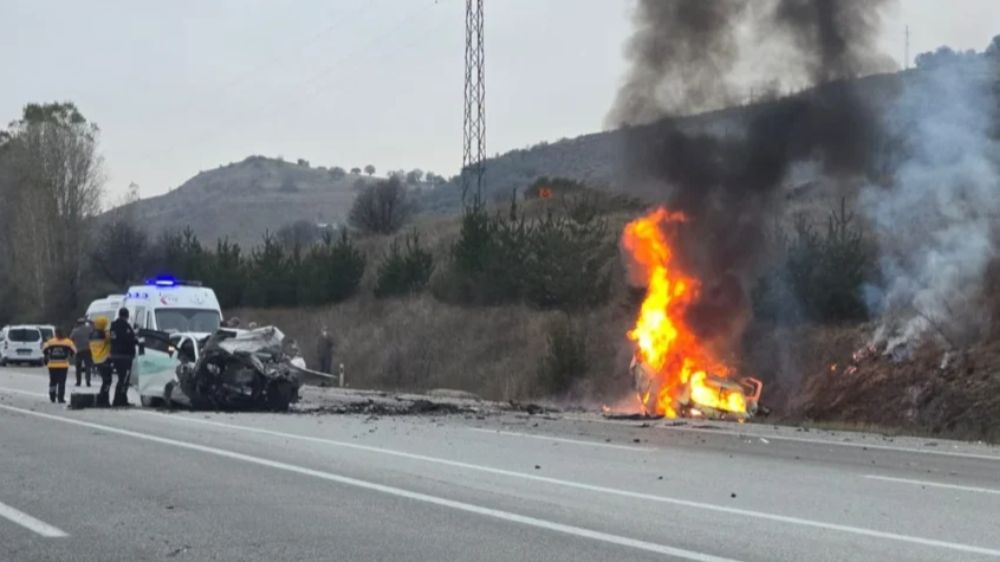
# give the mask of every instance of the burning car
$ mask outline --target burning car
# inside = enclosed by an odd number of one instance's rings
[[[664,404],[661,409],[649,410],[651,396],[661,396],[660,388],[656,388],[659,379],[649,366],[635,356],[629,366],[642,413],[649,414],[672,412],[681,417],[703,417],[717,419],[732,419],[743,421],[757,414],[763,385],[759,379],[752,377],[744,377],[734,380],[701,371],[692,374],[682,385],[678,392],[662,394],[662,400],[668,400],[670,404]]]
[[[734,370],[720,356],[711,342],[703,340],[689,324],[687,312],[701,296],[701,281],[684,271],[675,258],[671,237],[677,226],[687,220],[685,215],[662,207],[629,223],[623,234],[622,242],[646,283],[646,293],[634,326],[626,335],[636,346],[630,369],[642,414],[670,417],[699,416],[745,420],[756,413],[763,387],[761,381],[752,377],[734,377]]]

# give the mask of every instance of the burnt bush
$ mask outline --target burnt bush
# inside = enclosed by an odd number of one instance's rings
[[[420,245],[419,236],[415,232],[405,237],[405,244],[401,247],[399,239],[393,241],[387,254],[378,269],[374,293],[376,297],[396,296],[418,292],[424,289],[429,280],[434,267],[434,262],[432,254]]]

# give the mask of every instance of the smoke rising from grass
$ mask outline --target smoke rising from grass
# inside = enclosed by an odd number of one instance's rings
[[[993,229],[1000,216],[1000,174],[997,169],[1000,146],[993,132],[997,119],[996,70],[985,56],[974,60],[921,71],[907,80],[902,95],[886,118],[886,128],[900,146],[892,171],[893,180],[888,187],[872,185],[863,192],[861,206],[872,219],[881,249],[881,283],[871,288],[869,299],[873,309],[883,314],[890,351],[930,330],[945,339],[949,345],[963,346],[982,334],[989,320],[982,302],[984,272],[997,253]]]

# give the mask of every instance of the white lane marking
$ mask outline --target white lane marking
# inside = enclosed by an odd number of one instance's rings
[[[981,493],[1000,495],[1000,489],[995,489],[979,487],[951,484],[929,481],[910,479],[891,477],[876,475],[865,475],[864,477],[868,479],[907,484],[958,490]]]
[[[467,427],[467,430],[484,433],[510,436],[531,438],[556,442],[587,446],[593,446],[624,450],[643,452],[651,452],[656,450],[652,448],[614,444],[584,440],[581,440],[557,437],[541,434],[535,434],[480,428]]]
[[[430,495],[305,467],[231,451],[119,428],[4,405],[0,405],[3,409],[28,415],[172,446],[317,478],[346,485],[507,521],[608,543],[699,562],[738,562],[731,559],[583,528]]]
[[[68,534],[58,528],[48,524],[10,506],[0,502],[0,516],[32,531],[39,535],[48,538],[59,538],[68,537]]]
[[[731,507],[636,492],[620,489],[582,483],[451,460],[348,442],[243,426],[188,417],[176,414],[171,415],[139,411],[135,413],[161,417],[168,420],[188,422],[323,444],[433,463],[498,475],[540,482],[589,491],[681,506],[734,515],[751,517],[783,523],[929,546],[1000,557],[1000,550],[863,528]]]
[[[859,442],[849,442],[768,434],[763,434],[756,432],[739,431],[722,428],[715,429],[660,425],[655,425],[651,427],[672,431],[683,432],[702,433],[714,435],[727,435],[742,438],[753,438],[766,437],[770,439],[831,446],[862,448],[891,451],[987,460],[1000,462],[1000,454],[995,455],[966,452],[947,451],[910,447],[906,447]],[[577,416],[568,416],[563,419],[578,421],[604,423],[628,427],[629,423],[616,420],[608,420]]]

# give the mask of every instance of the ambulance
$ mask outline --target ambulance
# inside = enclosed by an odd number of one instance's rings
[[[222,321],[222,312],[217,298],[213,290],[196,281],[182,281],[169,277],[156,277],[145,284],[130,287],[125,295],[122,306],[129,311],[131,321],[137,330],[144,329],[170,333],[185,333],[206,336],[216,332]]]
[[[136,388],[141,404],[148,407],[162,405],[167,385],[176,380],[175,370],[180,363],[180,353],[197,353],[198,343],[217,331],[221,327],[222,313],[218,300],[213,290],[196,281],[183,281],[170,277],[158,277],[147,281],[144,285],[130,286],[121,305],[129,311],[129,317],[143,344],[143,351],[135,358],[130,385]],[[150,332],[157,332],[170,342],[165,349],[142,336]]]
[[[91,322],[95,321],[97,317],[102,316],[106,317],[110,323],[117,317],[118,310],[122,307],[124,301],[125,295],[115,294],[93,301],[88,307],[85,314],[86,318]]]

